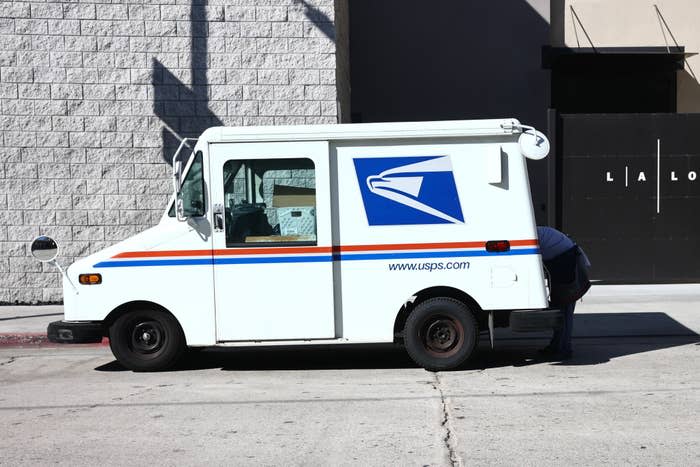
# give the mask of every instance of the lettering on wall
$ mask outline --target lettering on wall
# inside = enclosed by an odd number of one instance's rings
[[[664,175],[670,182],[677,182],[686,180],[694,183],[697,179],[698,173],[694,170],[690,170],[686,172],[678,172],[673,170]],[[609,183],[612,182],[618,182],[625,181],[625,186],[629,186],[629,176],[630,172],[628,166],[626,166],[624,176],[613,171],[605,171],[605,181]],[[647,176],[645,171],[632,171],[631,174],[638,174],[635,176],[637,182],[647,182]]]
[[[696,183],[699,169],[692,165],[697,164],[685,158],[671,157],[664,160],[662,165],[661,144],[661,139],[657,137],[656,144],[655,171],[652,165],[648,163],[636,164],[636,166],[624,165],[624,171],[618,166],[609,170],[604,170],[604,184],[620,185],[624,183],[624,187],[628,189],[642,188],[649,183],[655,185],[655,201],[657,214],[661,213],[661,200],[666,196],[675,194],[668,191],[678,192],[678,189],[685,190],[700,186],[700,182]],[[683,163],[688,168],[681,168]]]

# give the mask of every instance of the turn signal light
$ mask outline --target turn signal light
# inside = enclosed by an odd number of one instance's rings
[[[499,240],[495,241],[486,241],[486,252],[506,252],[510,250],[510,245],[509,241],[505,240]]]
[[[87,285],[93,285],[100,284],[102,283],[102,279],[101,274],[80,274],[79,276],[79,280],[80,284]]]

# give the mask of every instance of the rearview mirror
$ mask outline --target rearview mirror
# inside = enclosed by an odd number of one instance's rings
[[[39,236],[31,243],[31,253],[34,258],[42,262],[51,262],[57,257],[58,251],[58,247],[55,241],[51,238],[47,236]]]

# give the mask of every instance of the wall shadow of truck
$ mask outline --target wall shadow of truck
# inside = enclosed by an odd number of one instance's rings
[[[498,334],[495,350],[490,350],[487,335],[481,335],[479,350],[460,371],[477,370],[548,363],[555,365],[594,365],[606,363],[615,358],[693,344],[700,345],[700,335],[662,312],[643,312],[639,313],[600,313],[575,315],[574,357],[566,361],[548,360],[540,357],[537,350],[547,344],[548,336],[544,334],[516,334],[505,331]],[[389,344],[379,345],[355,345],[324,347],[303,347],[211,348],[187,354],[172,371],[183,371],[219,368],[226,371],[381,369],[417,368],[401,346]],[[98,371],[126,371],[117,361],[94,368]]]

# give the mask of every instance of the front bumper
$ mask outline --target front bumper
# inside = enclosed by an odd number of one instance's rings
[[[510,317],[510,327],[513,332],[531,332],[552,330],[561,327],[563,318],[561,310],[555,309],[545,309],[543,310],[520,310],[511,312]]]
[[[82,322],[60,321],[56,321],[49,324],[47,330],[47,334],[49,341],[56,343],[97,343],[101,342],[104,334],[104,326],[102,322]]]

